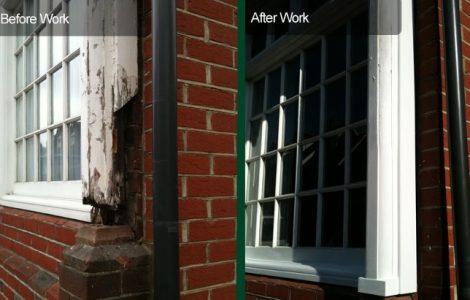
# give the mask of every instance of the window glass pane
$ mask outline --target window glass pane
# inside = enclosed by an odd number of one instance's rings
[[[68,142],[69,146],[68,153],[68,180],[79,180],[81,177],[81,167],[80,163],[81,149],[80,145],[81,130],[80,125],[81,127],[81,122],[76,122],[69,124],[69,135]]]
[[[47,133],[43,133],[39,135],[38,163],[39,172],[38,176],[38,180],[41,181],[47,181],[47,143],[48,139],[47,137]]]
[[[23,144],[21,141],[16,144],[16,166],[17,182],[22,182],[24,177],[23,175],[24,173],[24,167],[23,169],[24,163],[23,148]]]
[[[326,86],[326,129],[327,131],[335,129],[344,126],[345,122],[345,87],[346,83],[344,77]]]
[[[298,246],[303,247],[312,247],[316,245],[316,239],[317,217],[317,197],[314,195],[306,197],[300,198],[300,208],[298,242]]]
[[[296,166],[296,150],[285,151],[282,156],[283,167],[282,172],[282,194],[294,193],[295,189]]]
[[[39,128],[45,128],[47,125],[47,109],[48,105],[47,88],[47,81],[45,80],[39,84]]]
[[[279,110],[275,110],[275,111],[271,113],[266,116],[268,128],[267,145],[267,152],[277,149],[278,143],[278,136],[279,114]]]
[[[284,145],[288,145],[297,142],[297,134],[298,112],[298,103],[297,101],[293,103],[288,105],[284,107],[285,119],[285,120],[284,143]]]
[[[279,202],[280,214],[280,219],[279,246],[285,246],[292,247],[293,221],[294,201],[292,198],[287,200],[283,200]]]
[[[251,157],[254,157],[259,155],[260,154],[261,146],[261,120],[256,120],[251,123],[251,132],[250,136],[251,148]]]
[[[291,98],[291,97],[299,94],[300,67],[300,57],[297,57],[286,63],[285,70],[284,85],[285,83],[284,92],[285,90],[284,95],[287,99]]]
[[[351,130],[351,165],[350,182],[365,181],[367,176],[367,127],[359,127]]]
[[[317,136],[319,134],[320,120],[320,92],[315,92],[305,97],[304,101],[303,122],[303,138],[305,139]]]
[[[245,212],[246,228],[246,232],[245,236],[246,240],[246,246],[254,246],[255,244],[255,240],[256,220],[256,211],[257,205],[255,204],[253,205],[247,205]]]
[[[64,112],[63,103],[63,74],[62,69],[57,70],[52,76],[52,124],[59,122],[63,120],[63,110]]]
[[[264,77],[253,84],[253,88],[252,103],[252,114],[250,115],[254,116],[257,115],[263,111],[264,91],[265,80]]]
[[[34,179],[34,139],[32,138],[28,138],[30,139],[26,139],[26,181],[30,182],[35,180]]]
[[[263,246],[272,246],[273,236],[274,214],[274,202],[268,202],[266,203],[262,203],[261,206],[261,213],[262,211],[261,220],[261,243],[259,243]]]
[[[23,52],[20,52],[16,57],[16,87],[17,92],[18,92],[23,89],[24,85],[24,76],[23,70],[24,72],[23,63]]]
[[[34,51],[34,44],[35,43],[31,42],[26,46],[26,85],[30,84],[33,81],[34,77]]]
[[[267,109],[268,109],[280,103],[281,87],[281,68],[279,68],[269,73],[268,78],[268,86],[267,105]]]
[[[69,91],[68,89],[69,97],[69,117],[77,116],[80,115],[81,109],[81,98],[80,85],[81,87],[80,75],[81,57],[79,56],[74,59],[69,63],[68,85]]]
[[[38,66],[39,74],[37,75],[41,76],[46,73],[49,67],[48,62],[48,55],[49,51],[48,40],[49,39],[46,28],[45,30],[44,28],[40,33],[39,37],[38,58]]]
[[[325,143],[324,180],[324,186],[329,186],[340,185],[344,183],[344,163],[345,165],[344,133],[341,133],[334,136],[325,139]]]
[[[251,44],[251,57],[255,56],[265,49],[266,45],[267,28],[267,24],[263,23],[261,23],[256,26],[254,26],[254,29],[250,29],[252,33]]]
[[[63,46],[64,48],[64,43],[63,41],[64,39],[62,31],[62,27],[58,25],[54,25],[52,28],[52,38],[51,36],[52,42],[52,65],[54,66],[60,62],[64,55],[63,56],[64,51]]]
[[[349,236],[349,247],[356,247],[365,248],[366,220],[366,191],[365,187],[360,189],[350,190],[349,195],[350,199],[349,204],[349,222],[348,226]]]
[[[321,45],[320,43],[306,50],[305,55],[305,89],[312,87],[319,83],[321,78]]]
[[[275,195],[276,179],[277,160],[277,156],[273,155],[265,159],[265,186],[264,197],[272,197]]]
[[[362,120],[367,118],[368,104],[368,86],[367,69],[366,67],[351,73],[351,123]]]
[[[354,19],[351,24],[351,60],[352,64],[354,64],[367,59],[368,53],[368,23],[369,19],[367,14],[363,14]]]
[[[28,133],[32,132],[35,128],[36,127],[34,123],[34,93],[33,88],[26,93],[26,133]]]
[[[254,200],[258,199],[259,174],[260,163],[259,159],[255,161],[251,162],[248,165],[248,200]]]
[[[335,192],[331,193],[323,194],[322,226],[322,247],[341,247],[343,243],[343,207],[344,201],[343,196],[343,192]]]
[[[61,127],[52,130],[52,181],[58,181],[63,180],[63,142],[62,129]]]
[[[22,98],[20,98],[16,100],[16,136],[18,137],[24,134],[24,119]]]
[[[346,27],[342,27],[337,30],[327,37],[326,42],[326,55],[327,59],[326,61],[327,73],[328,78],[329,77],[338,73],[345,70],[346,64]]]
[[[311,190],[317,188],[318,180],[318,173],[319,151],[319,145],[317,141],[315,143],[303,145],[302,148],[302,152],[301,186],[301,190]]]

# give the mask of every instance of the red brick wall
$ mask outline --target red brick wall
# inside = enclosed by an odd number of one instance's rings
[[[84,223],[26,211],[0,207],[0,299],[13,299],[15,294],[27,299],[32,299],[36,296],[45,296],[48,291],[50,299],[58,295],[58,267],[63,258],[63,250],[75,244],[75,234]]]
[[[178,153],[181,289],[182,299],[235,299],[236,198],[235,194],[236,168],[236,96],[237,82],[236,57],[237,53],[236,0],[178,0],[177,5],[177,50],[178,106],[177,110],[178,134]],[[142,44],[144,79],[144,147],[145,219],[144,234],[145,240],[151,242],[152,238],[152,109],[151,64],[152,60],[151,19],[150,1],[145,0],[143,12],[144,19]]]

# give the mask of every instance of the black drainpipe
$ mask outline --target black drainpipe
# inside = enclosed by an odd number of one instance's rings
[[[446,71],[447,91],[447,108],[449,128],[449,137],[453,204],[456,259],[458,299],[462,300],[470,300],[470,198],[467,142],[466,123],[465,100],[461,46],[460,11],[459,0],[445,0],[443,1]]]
[[[179,286],[179,252],[178,219],[177,168],[177,143],[176,138],[177,134],[176,111],[177,102],[176,95],[176,14],[175,0],[152,0],[152,17],[153,47],[152,59],[153,69],[153,80],[152,84],[153,90],[153,203],[154,219],[153,228],[154,252],[153,277],[154,299],[161,300],[178,300],[180,295]]]

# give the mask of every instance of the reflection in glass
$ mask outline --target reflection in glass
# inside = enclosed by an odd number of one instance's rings
[[[317,188],[318,179],[319,147],[318,142],[310,144],[302,145],[301,178],[301,190],[311,190]]]
[[[34,140],[33,138],[29,138],[27,139],[26,140],[26,181],[29,182],[34,181]]]
[[[263,246],[272,246],[273,237],[274,215],[274,202],[268,202],[266,203],[262,203],[261,206],[261,213],[262,211],[261,220],[261,243],[259,243]]]
[[[80,121],[69,124],[68,153],[68,180],[79,180],[81,177],[81,164],[80,166],[81,149],[80,145],[81,129],[80,127],[81,125]]]
[[[35,128],[36,127],[34,123],[34,93],[33,88],[26,93],[26,133],[28,133],[32,132]]]
[[[252,107],[252,111],[251,116],[255,116],[262,112],[263,111],[264,91],[265,81],[264,77],[253,84],[253,93],[251,101]]]
[[[52,181],[58,181],[63,180],[63,144],[62,129],[61,127],[52,130]]]
[[[346,82],[344,78],[342,78],[326,86],[326,129],[327,131],[335,129],[344,126],[345,122],[345,102],[346,94],[345,92]]]
[[[348,226],[349,236],[349,247],[356,247],[365,248],[366,220],[366,191],[365,187],[360,189],[350,190],[349,195],[350,200],[349,203],[349,222]]]
[[[23,144],[20,140],[20,142],[16,143],[16,166],[17,182],[22,182],[24,177],[23,175],[24,173],[23,162],[24,164],[23,148]]]
[[[48,104],[47,89],[48,85],[46,79],[39,84],[39,107],[38,111],[39,111],[38,115],[39,121],[39,128],[43,128],[47,127],[47,118]]]
[[[251,147],[251,157],[254,157],[259,155],[261,150],[261,120],[256,120],[251,123],[250,137]]]
[[[317,197],[314,195],[306,197],[300,198],[300,209],[298,241],[298,246],[303,247],[312,247],[316,245],[316,239],[317,217]]]
[[[298,103],[297,101],[293,103],[288,105],[284,107],[285,119],[284,141],[284,145],[286,146],[291,144],[297,142],[297,135],[298,113]]]
[[[38,160],[38,166],[39,170],[38,179],[40,181],[47,181],[47,144],[48,139],[47,137],[47,133],[43,133],[39,135],[39,139]]]
[[[346,64],[346,28],[342,27],[327,37],[326,42],[326,53],[327,61],[326,59],[327,76],[329,77],[338,73],[345,70]]]
[[[368,104],[368,94],[367,69],[366,67],[352,73],[351,74],[351,123],[362,120],[367,118]]]
[[[52,124],[59,122],[63,120],[63,110],[64,112],[63,103],[63,74],[62,69],[57,70],[52,76]]]
[[[292,246],[293,226],[293,220],[294,202],[292,198],[287,200],[283,200],[279,202],[280,221],[279,238],[279,246],[288,246],[288,247]]]
[[[39,37],[38,58],[38,66],[39,74],[37,75],[41,76],[46,73],[49,67],[48,62],[49,47],[48,42],[49,39],[46,28],[45,28],[40,32]]]
[[[327,193],[323,195],[322,228],[322,247],[341,247],[343,243],[343,205],[344,201],[343,196],[343,192],[335,192],[331,193]]]
[[[24,86],[24,75],[23,70],[24,72],[23,63],[23,52],[20,52],[16,57],[16,89],[18,93]]]
[[[26,47],[26,85],[30,84],[34,78],[35,74],[34,73],[34,46],[33,42],[30,42]]]
[[[314,86],[320,82],[321,76],[321,44],[318,44],[306,50],[305,63],[305,86],[304,90]]]
[[[246,225],[246,235],[245,233],[246,241],[246,246],[254,246],[255,244],[255,240],[256,220],[256,211],[257,205],[255,204],[253,205],[247,205],[245,212],[246,216],[245,215]]]
[[[20,98],[16,100],[16,136],[18,137],[24,134],[24,116],[23,111],[22,98]]]
[[[283,165],[282,172],[282,194],[286,194],[293,193],[295,190],[296,165],[296,149],[287,151],[282,154],[282,161]]]
[[[304,98],[303,133],[303,138],[305,139],[317,136],[319,134],[320,122],[320,92],[317,91],[309,95]]]
[[[254,200],[258,199],[258,192],[259,176],[260,162],[261,161],[258,160],[251,162],[248,165],[248,200]]]
[[[267,109],[268,109],[280,103],[281,89],[281,68],[279,68],[269,73],[268,78],[268,86],[267,105]]]
[[[325,139],[324,179],[324,186],[331,186],[340,185],[344,183],[344,170],[345,160],[344,141],[345,143],[344,133],[340,133],[336,135]]]
[[[275,195],[276,177],[276,171],[277,167],[276,162],[277,164],[277,159],[276,155],[274,155],[266,158],[264,162],[265,162],[265,184],[264,197],[271,197]]]
[[[350,182],[365,181],[367,176],[367,127],[361,127],[359,128],[355,128],[351,130],[351,159],[350,178]]]
[[[276,110],[271,113],[267,114],[266,118],[268,127],[267,144],[267,152],[277,149],[278,143],[278,136],[279,114],[279,110]]]
[[[299,94],[300,69],[300,57],[297,57],[286,63],[285,67],[285,71],[284,84],[285,84],[284,91],[284,96],[288,99],[295,95]]]
[[[69,112],[69,117],[71,117],[80,115],[81,109],[81,96],[80,87],[81,83],[80,78],[80,71],[81,57],[79,56],[74,59],[69,63],[68,84],[69,106],[68,104]]]

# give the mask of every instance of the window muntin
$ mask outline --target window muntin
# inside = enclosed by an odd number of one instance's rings
[[[35,28],[28,26],[19,26],[17,34],[17,48],[15,52],[16,68],[16,136],[15,140],[17,151],[17,182],[80,180],[80,122],[81,104],[80,70],[81,58],[78,37],[68,37],[66,33],[67,27],[41,25]],[[46,12],[52,12],[56,15],[60,15],[70,10],[73,2],[78,0],[66,1],[32,1],[28,0],[23,3],[23,11],[30,15],[35,15]]]
[[[365,244],[366,178],[367,160],[367,55],[360,54],[367,48],[367,40],[358,36],[359,28],[365,33],[367,16],[363,15],[352,20],[293,57],[287,59],[280,65],[253,81],[250,100],[251,108],[249,115],[249,149],[247,158],[248,184],[246,203],[247,231],[246,246],[293,247],[326,247],[363,248]]]

